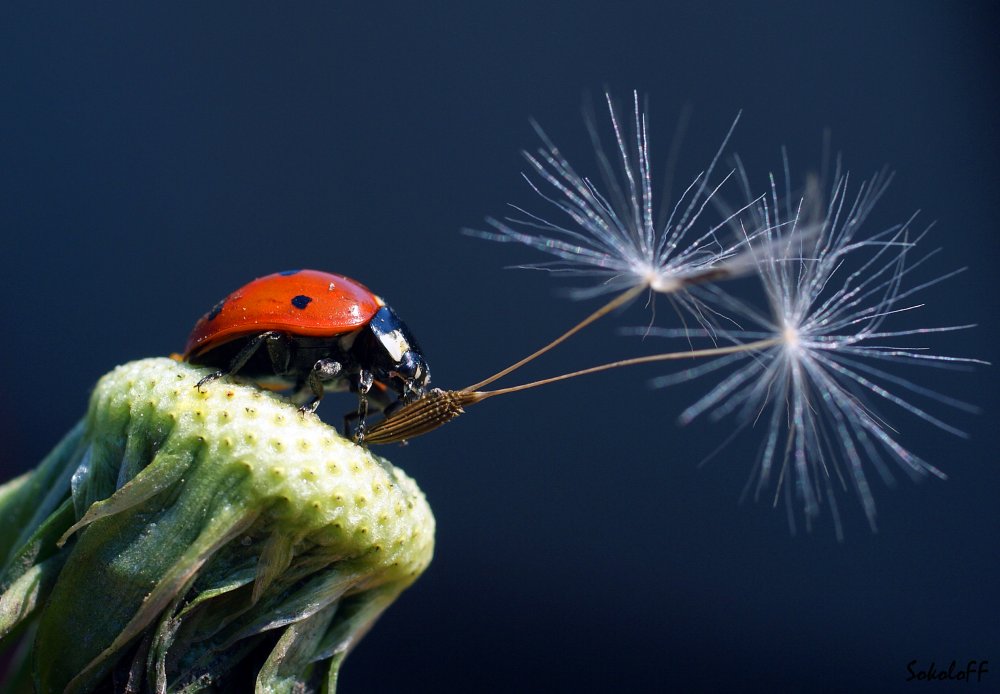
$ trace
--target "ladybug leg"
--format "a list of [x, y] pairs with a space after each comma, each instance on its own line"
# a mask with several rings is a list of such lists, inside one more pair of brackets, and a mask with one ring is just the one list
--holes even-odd
[[352, 425], [353, 421], [359, 418], [359, 413], [356, 411], [352, 411], [344, 415], [344, 436], [352, 440], [356, 443], [362, 443], [364, 436], [364, 430], [359, 426], [356, 430]]
[[[404, 402], [393, 397], [393, 391], [381, 382], [373, 381], [372, 385], [364, 396], [364, 407], [359, 407], [359, 411], [351, 411], [344, 416], [345, 434], [349, 436], [352, 429], [351, 424], [354, 420], [361, 419], [374, 409], [384, 415], [388, 416], [404, 405]], [[357, 444], [363, 440], [366, 427], [360, 427], [353, 432], [353, 438]]]
[[199, 380], [195, 387], [199, 390], [205, 384], [225, 376], [234, 376], [239, 370], [243, 368], [263, 344], [267, 344], [269, 355], [276, 368], [282, 360], [287, 364], [288, 360], [288, 351], [285, 347], [282, 333], [275, 331], [266, 331], [252, 338], [233, 358], [226, 369], [217, 371], [206, 376]]
[[350, 421], [354, 419], [358, 419], [358, 425], [353, 435], [353, 439], [359, 442], [363, 440], [366, 425], [365, 421], [368, 413], [368, 393], [374, 382], [374, 376], [369, 370], [361, 370], [357, 376], [352, 390], [358, 393], [359, 399], [359, 404], [357, 412], [345, 416], [345, 435], [350, 436]]
[[342, 364], [336, 360], [327, 358], [315, 362], [307, 378], [306, 383], [313, 395], [313, 400], [298, 409], [302, 412], [315, 412], [324, 394], [324, 383], [335, 379], [343, 370]]
[[290, 364], [291, 354], [288, 343], [284, 334], [276, 331], [269, 331], [262, 334], [262, 338], [266, 341], [268, 356], [271, 362], [274, 373], [279, 375], [287, 373]]

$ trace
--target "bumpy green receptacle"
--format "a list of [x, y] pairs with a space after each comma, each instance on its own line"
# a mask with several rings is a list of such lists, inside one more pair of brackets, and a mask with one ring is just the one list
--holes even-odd
[[280, 397], [223, 380], [194, 388], [205, 370], [166, 359], [149, 359], [121, 366], [99, 381], [86, 417], [35, 471], [0, 488], [0, 645], [19, 639], [30, 645], [4, 692], [30, 686], [29, 671], [39, 692], [85, 692], [111, 686], [123, 691], [196, 692], [260, 691], [265, 692], [333, 691], [341, 660], [383, 610], [427, 567], [433, 551], [434, 519], [423, 496], [410, 477], [367, 450], [349, 442], [315, 416], [302, 414]]

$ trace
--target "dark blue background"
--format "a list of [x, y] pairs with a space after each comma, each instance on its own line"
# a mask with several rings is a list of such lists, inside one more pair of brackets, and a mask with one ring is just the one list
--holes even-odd
[[[528, 119], [534, 116], [583, 170], [593, 166], [580, 106], [607, 86], [624, 101], [633, 87], [650, 98], [654, 162], [664, 161], [677, 115], [686, 103], [695, 108], [677, 173], [684, 181], [702, 169], [737, 110], [745, 110], [733, 143], [760, 183], [786, 144], [800, 174], [817, 164], [824, 127], [859, 177], [887, 164], [899, 174], [875, 215], [873, 230], [923, 210], [920, 220], [939, 220], [928, 247], [942, 245], [933, 272], [969, 265], [969, 272], [927, 293], [919, 325], [978, 322], [981, 327], [934, 342], [936, 350], [995, 360], [997, 339], [997, 24], [984, 3], [610, 3], [452, 3], [379, 5], [276, 3], [6, 4], [0, 12], [0, 214], [4, 387], [0, 405], [0, 460], [6, 475], [31, 467], [84, 411], [93, 381], [117, 363], [181, 349], [190, 326], [215, 300], [254, 276], [309, 265], [354, 276], [386, 296], [420, 338], [439, 386], [460, 387], [519, 357], [587, 311], [558, 296], [552, 277], [502, 268], [538, 258], [527, 249], [486, 243], [457, 233], [511, 202], [534, 204], [518, 151], [537, 144]], [[436, 561], [349, 658], [343, 692], [749, 690], [908, 691], [906, 664], [992, 659], [988, 685], [1000, 683], [1000, 654], [995, 369], [975, 373], [921, 372], [921, 383], [981, 405], [983, 415], [942, 413], [973, 436], [968, 442], [900, 417], [900, 439], [950, 474], [950, 481], [875, 487], [881, 527], [870, 534], [856, 500], [841, 501], [847, 540], [837, 544], [828, 518], [810, 535], [790, 536], [782, 509], [737, 501], [756, 452], [756, 433], [699, 470], [697, 463], [733, 426], [699, 422], [680, 429], [674, 419], [709, 383], [647, 391], [644, 379], [664, 369], [615, 373], [485, 404], [445, 430], [385, 453], [419, 480], [437, 514]], [[608, 324], [595, 327], [524, 377], [625, 355], [634, 348]], [[322, 407], [334, 423], [349, 400]], [[643, 323], [646, 315], [636, 306], [620, 323]]]

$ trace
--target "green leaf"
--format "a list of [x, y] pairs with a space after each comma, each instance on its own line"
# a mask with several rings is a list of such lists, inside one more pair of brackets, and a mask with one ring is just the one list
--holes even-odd
[[303, 619], [294, 623], [287, 627], [261, 669], [257, 679], [256, 690], [259, 694], [294, 694], [306, 690], [314, 676], [313, 670], [316, 650], [337, 610], [337, 603], [334, 602]]

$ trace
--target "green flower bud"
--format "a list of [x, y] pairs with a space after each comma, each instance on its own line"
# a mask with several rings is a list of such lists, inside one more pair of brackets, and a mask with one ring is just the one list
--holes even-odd
[[341, 661], [380, 614], [431, 562], [435, 521], [421, 491], [400, 469], [345, 439], [313, 415], [303, 414], [281, 397], [249, 386], [217, 381], [195, 388], [205, 370], [167, 359], [149, 359], [120, 366], [97, 383], [85, 421], [73, 429], [37, 469], [0, 488], [0, 647], [21, 640], [21, 651], [3, 691], [18, 691], [33, 682], [38, 692], [138, 691], [185, 692], [261, 691], [266, 692], [334, 691]]

